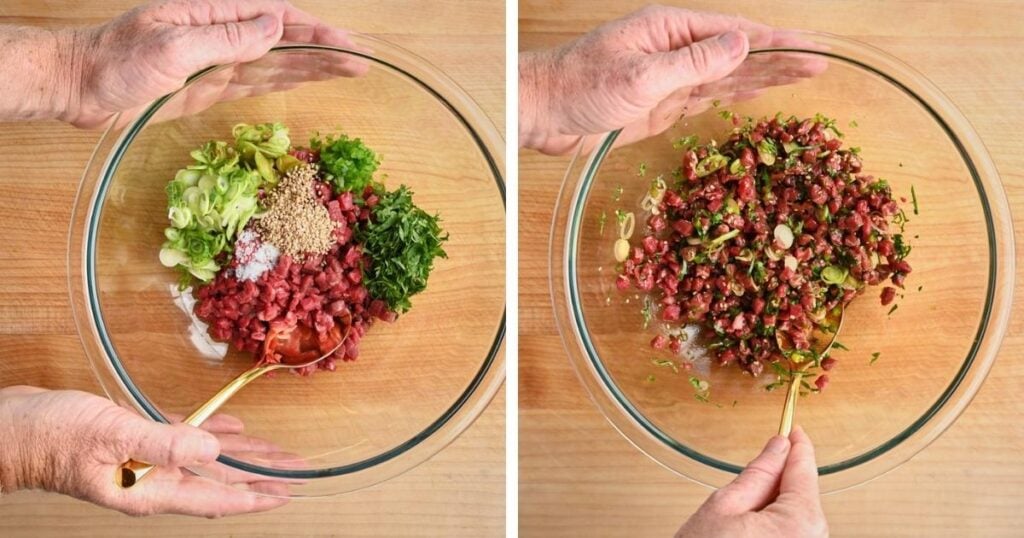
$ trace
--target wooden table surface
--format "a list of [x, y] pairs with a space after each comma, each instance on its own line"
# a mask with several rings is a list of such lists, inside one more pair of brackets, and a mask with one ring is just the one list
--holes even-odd
[[[0, 537], [139, 536], [495, 536], [504, 534], [505, 518], [504, 390], [480, 418], [460, 438], [429, 461], [402, 476], [366, 490], [334, 498], [296, 501], [274, 512], [215, 520], [162, 516], [138, 520], [64, 497], [36, 492], [20, 492], [0, 497]], [[72, 202], [81, 173], [100, 134], [49, 123], [2, 125], [0, 143], [6, 156], [0, 175], [0, 327], [0, 386], [22, 383], [46, 387], [101, 392], [88, 366], [71, 317], [66, 280], [66, 240]], [[495, 0], [443, 0], [430, 3], [428, 8], [417, 2], [346, 1], [342, 10], [334, 0], [293, 0], [295, 4], [340, 27], [380, 36], [419, 54], [449, 74], [480, 104], [496, 126], [504, 133], [504, 4]], [[0, 24], [30, 24], [51, 27], [80, 23], [97, 24], [140, 3], [129, 0], [82, 2], [72, 0], [6, 0], [0, 4]]]
[[[568, 158], [552, 158], [526, 151], [520, 152], [520, 404], [520, 535], [525, 536], [669, 536], [710, 492], [664, 469], [634, 448], [603, 419], [574, 375], [555, 328], [548, 292], [547, 251], [550, 220], [558, 187], [568, 164]], [[869, 484], [825, 497], [824, 506], [834, 536], [1024, 536], [1024, 397], [1024, 308], [1016, 307], [1000, 355], [983, 388], [968, 409], [942, 437], [903, 466]], [[1024, 71], [1018, 54], [1024, 43], [1024, 4], [1017, 2], [825, 2], [736, 0], [727, 4], [708, 1], [675, 2], [694, 9], [727, 10], [777, 26], [809, 29], [846, 35], [884, 49], [920, 70], [949, 96], [974, 125], [994, 158], [1021, 229], [1024, 212], [1024, 154], [1017, 139], [1004, 133], [1016, 131], [1024, 92]], [[554, 45], [640, 6], [642, 2], [612, 2], [525, 0], [520, 3], [520, 50]], [[1018, 269], [1015, 295], [1019, 306], [1024, 293], [1024, 279]], [[1024, 241], [1016, 241], [1017, 268], [1024, 267]]]

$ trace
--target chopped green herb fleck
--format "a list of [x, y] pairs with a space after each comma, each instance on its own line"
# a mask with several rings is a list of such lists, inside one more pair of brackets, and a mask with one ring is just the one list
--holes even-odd
[[919, 292], [922, 291], [923, 287], [923, 285], [922, 285], [918, 287], [918, 290]]
[[894, 304], [890, 310], [888, 311], [887, 315], [890, 315], [897, 310], [898, 306], [898, 304]]
[[641, 162], [638, 167], [638, 171], [637, 176], [641, 177], [645, 175], [648, 167], [646, 162]]
[[854, 128], [858, 127], [859, 126], [857, 121], [855, 120], [851, 120], [849, 123], [849, 127]]
[[712, 102], [712, 106], [717, 108], [721, 103], [720, 99], [714, 99]]
[[674, 373], [678, 373], [679, 370], [674, 361], [667, 359], [657, 359], [655, 358], [650, 360], [655, 366], [664, 367], [668, 367], [672, 369]]
[[598, 219], [599, 229], [599, 235], [603, 236], [606, 222], [607, 220], [607, 213], [603, 209]]
[[656, 376], [653, 374], [649, 374], [646, 379], [647, 382], [653, 382], [656, 380]]
[[616, 209], [615, 211], [616, 217], [618, 223], [621, 224], [625, 223], [628, 213], [620, 209]]
[[730, 120], [732, 119], [734, 115], [732, 111], [726, 110], [722, 110], [717, 114], [724, 120]]
[[648, 328], [653, 317], [653, 302], [649, 296], [645, 296], [643, 300], [643, 306], [641, 312], [643, 319], [643, 330]]
[[849, 351], [849, 349], [839, 341], [835, 341], [832, 343], [832, 347], [838, 349], [842, 350]]
[[917, 215], [919, 214], [919, 208], [915, 190], [913, 184], [911, 187], [911, 191], [913, 207], [914, 214]]
[[691, 135], [680, 138], [673, 142], [673, 148], [677, 149], [681, 149], [685, 151], [691, 149], [696, 146], [699, 140], [698, 135]]
[[870, 361], [869, 364], [873, 364], [877, 361], [880, 356], [880, 352], [874, 352]]

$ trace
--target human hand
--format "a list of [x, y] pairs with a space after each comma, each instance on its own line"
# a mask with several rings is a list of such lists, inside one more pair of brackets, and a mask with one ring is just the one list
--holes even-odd
[[750, 462], [734, 481], [715, 492], [688, 520], [676, 534], [677, 538], [699, 537], [704, 538], [726, 537], [789, 538], [828, 537], [829, 530], [821, 505], [813, 445], [802, 429], [796, 426], [788, 438], [777, 436], [771, 438], [760, 455]]
[[[267, 443], [241, 435], [242, 425], [238, 419], [225, 415], [212, 416], [201, 429], [181, 424], [168, 425], [152, 422], [99, 396], [77, 391], [55, 391], [20, 386], [0, 389], [0, 438], [4, 444], [0, 453], [0, 489], [7, 491], [22, 489], [42, 489], [68, 495], [135, 516], [166, 513], [213, 517], [269, 510], [287, 503], [288, 485], [227, 468], [214, 461], [222, 450], [236, 455], [264, 453], [264, 459], [274, 459], [278, 449]], [[128, 458], [157, 465], [144, 481], [129, 489], [122, 489], [114, 483], [115, 471]], [[214, 479], [199, 477], [187, 471], [185, 467], [203, 467]]]
[[607, 24], [555, 50], [520, 54], [520, 145], [551, 154], [565, 153], [577, 146], [584, 136], [623, 128], [617, 142], [624, 144], [657, 134], [669, 127], [684, 112], [695, 114], [712, 99], [725, 103], [751, 98], [769, 86], [789, 83], [822, 72], [826, 64], [803, 57], [772, 58], [774, 64], [785, 59], [786, 67], [769, 70], [763, 61], [741, 69], [749, 49], [793, 45], [796, 40], [790, 32], [777, 30], [742, 18], [662, 6], [650, 6]]
[[[153, 100], [182, 87], [190, 75], [213, 65], [256, 60], [280, 42], [303, 42], [354, 48], [346, 32], [331, 27], [283, 0], [165, 0], [139, 7], [99, 27], [72, 30], [58, 35], [58, 40], [70, 41], [64, 48], [74, 51], [71, 75], [62, 78], [68, 81], [66, 108], [60, 116], [61, 120], [86, 128], [100, 126], [119, 112], [131, 117]], [[239, 76], [225, 78], [224, 95], [205, 95], [196, 100], [201, 103], [246, 96], [282, 88], [278, 80], [269, 80], [270, 88], [254, 84], [239, 84]], [[322, 78], [309, 73], [309, 67], [325, 67], [322, 71], [331, 75], [358, 76], [367, 70], [366, 64], [355, 61], [343, 65], [327, 66], [291, 66], [308, 76], [288, 81]]]

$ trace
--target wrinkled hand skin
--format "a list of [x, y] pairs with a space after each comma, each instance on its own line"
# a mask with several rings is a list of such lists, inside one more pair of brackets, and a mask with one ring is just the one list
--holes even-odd
[[102, 125], [115, 115], [124, 112], [131, 116], [153, 100], [181, 88], [190, 76], [205, 68], [228, 63], [252, 61], [262, 56], [281, 41], [308, 42], [346, 47], [353, 45], [345, 32], [328, 26], [283, 0], [165, 0], [138, 7], [101, 26], [57, 32], [58, 49], [68, 60], [65, 75], [55, 78], [65, 81], [66, 106], [58, 119], [79, 127], [92, 128]]
[[[168, 513], [214, 517], [273, 509], [286, 503], [288, 499], [255, 494], [288, 495], [287, 485], [279, 482], [266, 482], [253, 477], [218, 473], [235, 486], [194, 475], [183, 467], [213, 466], [222, 446], [218, 437], [243, 449], [261, 447], [257, 442], [240, 443], [241, 421], [222, 415], [211, 418], [207, 426], [217, 434], [182, 424], [168, 425], [152, 422], [99, 396], [77, 391], [51, 391], [31, 387], [17, 386], [0, 389], [0, 484], [4, 493], [25, 489], [39, 489], [68, 495], [135, 516]], [[145, 479], [129, 489], [122, 489], [114, 483], [116, 469], [129, 458], [158, 465]]]
[[678, 531], [676, 538], [825, 538], [829, 536], [828, 525], [821, 505], [813, 445], [802, 429], [797, 426], [788, 438], [776, 436], [769, 440], [762, 453], [749, 463], [733, 482], [716, 491]]
[[790, 33], [737, 17], [656, 5], [646, 7], [623, 18], [605, 24], [578, 39], [552, 50], [520, 54], [520, 145], [550, 154], [565, 154], [578, 146], [588, 136], [622, 128], [617, 144], [625, 144], [663, 132], [684, 113], [694, 114], [709, 106], [703, 102], [715, 100], [725, 104], [754, 97], [769, 86], [788, 83], [822, 72], [825, 62], [803, 61], [783, 72], [767, 72], [763, 64], [755, 71], [740, 68], [751, 48], [796, 44]]

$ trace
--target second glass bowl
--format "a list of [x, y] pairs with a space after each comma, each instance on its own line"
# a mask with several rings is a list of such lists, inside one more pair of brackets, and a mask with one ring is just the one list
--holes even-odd
[[[913, 185], [920, 208], [906, 227], [914, 249], [909, 258], [913, 268], [897, 311], [889, 315], [878, 299], [879, 288], [872, 288], [850, 305], [839, 339], [849, 350], [833, 353], [839, 361], [826, 391], [800, 399], [796, 419], [815, 441], [823, 490], [834, 491], [870, 480], [907, 460], [942, 433], [968, 405], [995, 360], [1009, 317], [1014, 271], [1012, 230], [1008, 205], [997, 173], [981, 141], [963, 116], [932, 84], [905, 64], [871, 47], [838, 37], [799, 33], [807, 48], [753, 51], [747, 61], [762, 68], [766, 80], [787, 77], [772, 68], [814, 62], [827, 64], [821, 73], [792, 84], [766, 88], [752, 100], [720, 105], [737, 115], [758, 118], [777, 114], [813, 117], [817, 112], [836, 119], [848, 146], [860, 146], [865, 173], [887, 178], [897, 196], [910, 198]], [[615, 209], [637, 213], [636, 241], [645, 223], [638, 205], [652, 178], [677, 167], [681, 155], [671, 141], [694, 133], [704, 142], [722, 138], [732, 127], [711, 103], [730, 95], [702, 95], [702, 100], [667, 132], [636, 143], [618, 144], [619, 131], [597, 139], [592, 154], [578, 153], [565, 177], [552, 227], [550, 262], [551, 292], [562, 337], [576, 371], [605, 416], [630, 441], [661, 464], [700, 483], [721, 487], [755, 456], [777, 428], [786, 390], [767, 392], [763, 387], [775, 379], [766, 373], [755, 379], [733, 367], [720, 367], [695, 359], [692, 372], [668, 366], [669, 353], [651, 350], [649, 342], [663, 328], [656, 322], [642, 329], [640, 295], [615, 288]], [[690, 376], [710, 383], [710, 403], [696, 399]], [[646, 176], [638, 177], [639, 163], [646, 163]]]

